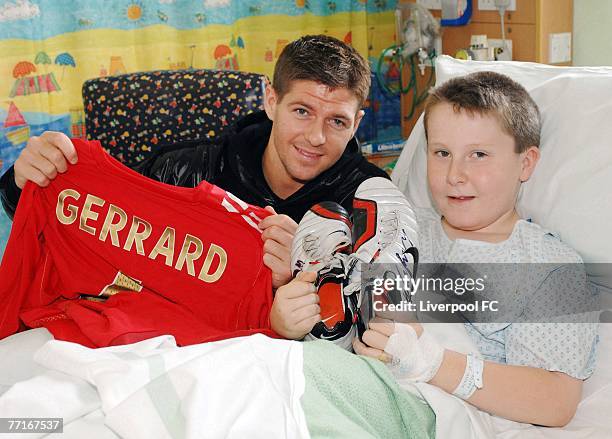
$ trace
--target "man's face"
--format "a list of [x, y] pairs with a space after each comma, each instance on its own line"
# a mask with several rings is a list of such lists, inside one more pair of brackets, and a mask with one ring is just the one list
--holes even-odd
[[292, 81], [289, 91], [280, 99], [273, 89], [269, 86], [266, 92], [265, 109], [268, 116], [273, 122], [271, 136], [266, 152], [271, 159], [272, 169], [267, 169], [266, 177], [268, 180], [277, 178], [297, 184], [303, 184], [313, 179], [336, 163], [343, 153], [347, 144], [356, 131], [363, 114], [359, 109], [357, 97], [346, 88], [331, 89], [325, 85], [313, 81], [303, 80]]
[[[529, 178], [537, 160], [537, 150], [530, 153], [515, 153], [515, 142], [512, 136], [503, 131], [497, 119], [491, 115], [470, 114], [462, 110], [456, 112], [450, 104], [442, 103], [432, 107], [428, 120], [428, 143], [427, 160], [428, 182], [434, 201], [440, 212], [450, 226], [458, 230], [496, 232], [496, 228], [514, 213], [515, 205], [521, 182]], [[531, 160], [534, 153], [536, 160]]]

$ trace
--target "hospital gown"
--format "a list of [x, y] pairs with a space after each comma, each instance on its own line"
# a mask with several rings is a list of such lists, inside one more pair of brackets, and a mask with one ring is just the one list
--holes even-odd
[[[503, 284], [498, 288], [492, 288], [494, 296], [502, 291], [507, 295], [502, 299], [522, 320], [502, 320], [509, 323], [489, 322], [485, 323], [469, 322], [464, 323], [467, 331], [485, 360], [506, 364], [536, 367], [551, 371], [559, 371], [579, 379], [585, 379], [593, 373], [596, 357], [597, 335], [597, 324], [592, 320], [581, 320], [592, 323], [570, 323], [562, 318], [555, 322], [555, 316], [545, 316], [547, 307], [556, 300], [559, 314], [572, 314], [573, 310], [583, 309], [586, 301], [596, 302], [596, 297], [589, 288], [580, 256], [571, 248], [537, 224], [524, 220], [518, 220], [508, 240], [498, 243], [491, 243], [464, 239], [450, 240], [443, 230], [439, 215], [431, 209], [416, 209], [419, 228], [419, 249], [420, 263], [461, 263], [466, 264], [503, 263], [505, 267], [518, 267], [520, 263], [529, 264], [528, 275], [523, 269], [520, 280], [511, 282], [512, 288], [504, 288], [503, 274], [488, 281]], [[558, 297], [561, 291], [566, 292], [561, 301]]]

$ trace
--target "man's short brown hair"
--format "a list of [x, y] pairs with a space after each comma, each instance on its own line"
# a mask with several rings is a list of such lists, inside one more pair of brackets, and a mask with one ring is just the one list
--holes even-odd
[[290, 90], [291, 82], [295, 80], [310, 80], [326, 85], [332, 89], [345, 88], [354, 93], [361, 108], [367, 99], [370, 85], [370, 68], [365, 59], [352, 47], [335, 38], [324, 35], [309, 35], [300, 38], [288, 44], [283, 50], [275, 66], [273, 80], [273, 87], [280, 99]]
[[463, 110], [471, 114], [492, 115], [497, 118], [503, 130], [515, 139], [515, 151], [519, 153], [523, 152], [531, 146], [539, 146], [540, 142], [541, 119], [538, 107], [524, 87], [504, 74], [487, 71], [470, 74], [452, 79], [433, 89], [426, 100], [424, 120], [426, 135], [428, 118], [432, 108], [441, 103], [449, 103], [456, 112]]

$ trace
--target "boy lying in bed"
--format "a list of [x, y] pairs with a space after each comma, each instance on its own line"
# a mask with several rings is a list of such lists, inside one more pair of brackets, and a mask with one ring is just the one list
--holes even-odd
[[[539, 110], [524, 88], [506, 76], [490, 72], [480, 72], [452, 80], [433, 90], [426, 104], [424, 121], [427, 138], [427, 159], [428, 185], [439, 214], [430, 209], [418, 212], [420, 262], [503, 263], [557, 263], [556, 268], [538, 279], [525, 278], [514, 286], [517, 303], [528, 304], [533, 296], [556, 298], [564, 291], [573, 291], [568, 301], [590, 300], [585, 275], [577, 276], [568, 274], [582, 261], [577, 253], [538, 225], [520, 218], [515, 207], [521, 184], [529, 179], [539, 159], [540, 123]], [[480, 409], [511, 420], [548, 426], [563, 426], [573, 418], [580, 399], [583, 381], [593, 373], [596, 347], [596, 324], [546, 323], [465, 323], [466, 329], [481, 355], [465, 355], [441, 347], [426, 325], [383, 322], [371, 322], [361, 341], [355, 338], [353, 346], [356, 353], [380, 359], [388, 364], [399, 383], [428, 382], [469, 402]], [[531, 322], [551, 322], [533, 315], [535, 311], [527, 305], [523, 305], [522, 314], [530, 316]]]

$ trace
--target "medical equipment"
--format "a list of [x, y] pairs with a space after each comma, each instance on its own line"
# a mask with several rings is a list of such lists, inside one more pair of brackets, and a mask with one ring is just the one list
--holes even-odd
[[504, 19], [504, 15], [505, 11], [510, 5], [510, 0], [495, 0], [495, 5], [499, 12], [500, 18], [501, 30], [502, 42], [502, 46], [501, 50], [495, 53], [495, 59], [503, 61], [510, 61], [512, 57], [511, 56], [511, 52], [506, 41], [505, 34]]
[[[394, 95], [413, 93], [412, 106], [405, 118], [410, 120], [418, 105], [427, 97], [427, 91], [433, 83], [434, 77], [433, 61], [436, 55], [441, 53], [440, 24], [425, 7], [414, 3], [398, 4], [395, 12], [396, 16], [396, 32], [398, 43], [383, 50], [380, 55], [376, 68], [376, 76], [379, 84], [386, 93]], [[421, 75], [425, 75], [425, 67], [431, 67], [431, 71], [423, 92], [419, 93], [417, 86], [417, 77], [416, 68], [418, 64]], [[392, 85], [382, 72], [388, 64], [387, 75], [390, 70], [399, 71], [398, 85]], [[409, 78], [401, 77], [407, 73]]]
[[421, 74], [424, 74], [425, 62], [430, 58], [441, 52], [440, 31], [440, 26], [437, 21], [428, 10], [417, 4], [399, 4], [396, 10], [396, 30], [401, 48], [401, 53], [405, 60], [416, 53], [418, 57]]

